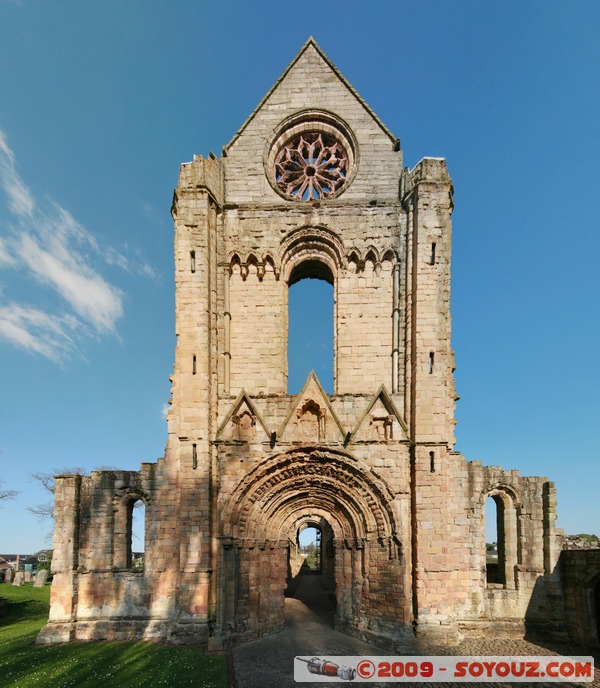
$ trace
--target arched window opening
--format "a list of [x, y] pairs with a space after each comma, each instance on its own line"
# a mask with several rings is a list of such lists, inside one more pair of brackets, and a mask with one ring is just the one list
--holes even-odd
[[144, 568], [145, 539], [145, 504], [141, 497], [133, 495], [126, 495], [118, 499], [116, 504], [115, 519], [113, 565], [118, 569]]
[[504, 501], [497, 495], [487, 497], [485, 506], [486, 574], [486, 583], [506, 585], [505, 564], [505, 545], [504, 522]]
[[312, 369], [314, 370], [325, 391], [332, 395], [334, 391], [334, 293], [332, 272], [326, 264], [319, 261], [307, 260], [294, 267], [289, 279], [288, 312], [288, 394], [298, 394]]
[[143, 500], [139, 499], [131, 505], [131, 539], [129, 547], [129, 563], [128, 567], [142, 569], [144, 568], [145, 548], [145, 516], [146, 508]]

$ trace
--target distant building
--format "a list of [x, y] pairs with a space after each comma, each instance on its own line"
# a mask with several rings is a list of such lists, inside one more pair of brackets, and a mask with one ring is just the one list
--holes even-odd
[[[3, 571], [7, 569], [12, 569], [14, 568], [12, 564], [4, 558], [4, 556], [0, 555], [0, 571]], [[11, 555], [7, 555], [5, 556], [10, 556]]]
[[27, 554], [0, 554], [0, 558], [2, 558], [9, 566], [11, 568], [15, 570], [24, 570], [23, 566], [23, 562], [27, 560], [31, 555]]
[[[26, 570], [34, 572], [41, 567], [48, 567], [52, 559], [52, 549], [45, 549], [32, 554], [0, 554], [0, 570], [4, 568], [11, 568], [15, 570]], [[4, 567], [1, 562], [5, 563]]]

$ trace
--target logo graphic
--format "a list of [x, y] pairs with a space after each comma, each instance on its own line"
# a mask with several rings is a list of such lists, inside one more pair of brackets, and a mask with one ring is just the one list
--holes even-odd
[[307, 663], [308, 669], [311, 673], [323, 676], [338, 678], [345, 681], [352, 681], [356, 676], [356, 671], [354, 668], [347, 666], [341, 666], [332, 661], [315, 657], [308, 659], [297, 657], [298, 660]]
[[365, 659], [359, 662], [356, 668], [356, 671], [359, 677], [364, 678], [370, 678], [374, 676], [376, 672], [376, 668], [374, 663], [371, 660]]
[[574, 657], [557, 655], [531, 656], [366, 656], [294, 657], [294, 678], [297, 683], [330, 682], [347, 682], [355, 680], [359, 683], [424, 683], [464, 684], [475, 683], [515, 683], [522, 684], [543, 682], [548, 683], [590, 683], [594, 681], [594, 658], [590, 656], [578, 656]]

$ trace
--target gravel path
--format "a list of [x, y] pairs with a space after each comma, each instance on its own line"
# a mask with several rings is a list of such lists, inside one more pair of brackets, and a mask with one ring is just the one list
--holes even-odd
[[[326, 598], [322, 599], [326, 612], [319, 616], [310, 610], [300, 599], [288, 598], [286, 602], [286, 622], [284, 630], [277, 634], [235, 647], [232, 651], [235, 688], [277, 688], [310, 687], [343, 684], [323, 682], [307, 683], [295, 683], [293, 676], [294, 656], [390, 655], [389, 651], [374, 646], [333, 630], [327, 620], [329, 614]], [[423, 686], [433, 688], [445, 686], [455, 688], [460, 685], [477, 686], [499, 686], [551, 688], [572, 686], [600, 688], [600, 653], [582, 647], [550, 644], [542, 645], [519, 639], [497, 639], [496, 638], [470, 639], [455, 647], [421, 646], [419, 654], [465, 656], [541, 656], [560, 655], [583, 656], [593, 655], [595, 659], [595, 675], [593, 683], [512, 683], [508, 684], [472, 683], [413, 683], [409, 684], [371, 683], [363, 685], [386, 687], [397, 685]], [[309, 579], [296, 593], [296, 597], [313, 600], [318, 593], [315, 589], [316, 582]]]

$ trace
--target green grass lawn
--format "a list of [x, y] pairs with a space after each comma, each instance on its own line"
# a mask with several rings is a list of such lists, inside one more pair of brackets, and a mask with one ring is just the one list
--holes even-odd
[[34, 589], [31, 584], [20, 587], [0, 584], [0, 597], [9, 598], [8, 614], [0, 618], [0, 685], [4, 688], [28, 688], [32, 686], [47, 688], [88, 688], [112, 686], [119, 688], [130, 686], [193, 686], [197, 688], [224, 688], [228, 687], [226, 658], [222, 656], [206, 656], [200, 647], [177, 647], [157, 645], [145, 642], [106, 642], [78, 643], [56, 646], [37, 646], [33, 644], [37, 633], [47, 621], [49, 605], [49, 586]]

